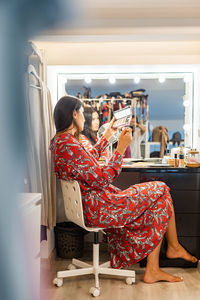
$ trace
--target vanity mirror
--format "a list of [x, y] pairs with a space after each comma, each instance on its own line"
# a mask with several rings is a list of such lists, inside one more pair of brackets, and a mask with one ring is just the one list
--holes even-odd
[[115, 68], [115, 72], [107, 72], [108, 70], [104, 72], [102, 67], [85, 67], [68, 68], [63, 66], [56, 74], [57, 84], [55, 96], [56, 100], [66, 94], [77, 96], [79, 94], [81, 98], [84, 93], [84, 88], [90, 89], [89, 97], [95, 99], [100, 95], [110, 94], [112, 92], [119, 92], [123, 98], [126, 93], [134, 90], [143, 89], [143, 94], [148, 95], [146, 111], [142, 110], [141, 106], [137, 108], [137, 114], [144, 123], [146, 127], [146, 133], [145, 138], [142, 144], [142, 154], [145, 158], [150, 157], [151, 153], [157, 150], [158, 146], [152, 139], [152, 133], [154, 129], [159, 126], [167, 127], [171, 146], [173, 141], [174, 134], [180, 134], [181, 143], [187, 147], [193, 147], [193, 124], [194, 90], [194, 72], [185, 70], [181, 72], [169, 71], [165, 72], [148, 70], [144, 72], [122, 72], [122, 69]]

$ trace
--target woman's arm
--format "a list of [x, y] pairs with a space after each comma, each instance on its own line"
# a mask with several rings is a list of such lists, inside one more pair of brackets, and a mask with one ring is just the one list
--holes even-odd
[[100, 167], [96, 160], [93, 156], [90, 155], [78, 141], [71, 137], [60, 145], [57, 150], [57, 156], [60, 156], [57, 160], [57, 167], [62, 173], [61, 177], [68, 179], [80, 180], [85, 188], [90, 187], [98, 189], [104, 189], [108, 187], [119, 174], [121, 170], [122, 161], [125, 150], [131, 141], [131, 131], [129, 128], [125, 128], [120, 135], [117, 149], [114, 153], [112, 157], [109, 161], [107, 165]]
[[[107, 147], [107, 145], [105, 150], [102, 150], [102, 146], [99, 147], [101, 148], [100, 151], [102, 153], [99, 153], [98, 148], [94, 150], [93, 148], [95, 145], [93, 146], [91, 142], [89, 140], [85, 135], [82, 135], [81, 138], [81, 143], [88, 152], [89, 152], [98, 160], [101, 156], [101, 159], [103, 159], [107, 161], [107, 159], [112, 157], [111, 153]], [[93, 151], [94, 154], [92, 154]]]
[[67, 178], [72, 178], [75, 180], [79, 180], [84, 183], [85, 187], [90, 187], [98, 189], [103, 189], [109, 186], [113, 181], [119, 174], [121, 170], [122, 160], [122, 156], [117, 150], [115, 152], [110, 160], [106, 166], [100, 167], [96, 161], [80, 144], [76, 142], [71, 142], [67, 144], [63, 147], [62, 154], [62, 166], [60, 165], [59, 169], [62, 168], [66, 174]]
[[102, 154], [109, 144], [108, 140], [103, 136], [102, 136], [100, 140], [96, 143], [90, 151], [89, 151], [91, 155], [93, 155], [95, 158], [96, 159], [98, 160], [102, 155]]

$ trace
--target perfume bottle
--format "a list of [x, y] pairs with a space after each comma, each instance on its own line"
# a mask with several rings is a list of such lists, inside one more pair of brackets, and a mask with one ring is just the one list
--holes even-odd
[[184, 155], [185, 154], [180, 154], [179, 157], [179, 165], [177, 165], [181, 168], [183, 168], [185, 166]]
[[175, 153], [174, 156], [174, 167], [176, 167], [177, 168], [179, 164], [178, 157], [177, 153]]
[[169, 158], [170, 154], [169, 143], [168, 145], [167, 143], [166, 156], [168, 156]]

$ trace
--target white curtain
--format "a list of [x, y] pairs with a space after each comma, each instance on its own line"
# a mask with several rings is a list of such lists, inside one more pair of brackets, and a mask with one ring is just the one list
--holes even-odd
[[27, 170], [30, 192], [38, 192], [42, 193], [42, 207], [41, 224], [47, 226], [50, 230], [55, 226], [56, 222], [56, 181], [53, 169], [53, 163], [50, 149], [49, 151], [50, 139], [55, 135], [53, 120], [52, 103], [50, 93], [46, 86], [35, 72], [34, 73], [27, 73], [26, 106], [28, 140], [27, 163]]

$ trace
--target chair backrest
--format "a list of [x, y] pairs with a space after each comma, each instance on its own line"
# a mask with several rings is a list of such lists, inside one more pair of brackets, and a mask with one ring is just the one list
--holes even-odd
[[69, 181], [61, 180], [61, 185], [63, 196], [65, 211], [65, 212], [67, 219], [80, 226], [88, 231], [97, 231], [100, 229], [96, 228], [90, 228], [85, 226], [83, 211], [82, 202], [82, 198], [80, 189], [79, 185], [77, 181]]
[[[85, 226], [83, 210], [81, 193], [79, 185], [77, 181], [71, 181], [61, 180], [61, 185], [63, 196], [65, 212], [67, 219], [69, 220], [88, 231], [95, 232], [97, 232], [105, 228], [95, 227], [87, 227]], [[124, 226], [113, 226], [117, 228], [121, 228]]]
[[84, 228], [85, 228], [84, 218], [83, 215], [82, 200], [81, 193], [79, 185], [77, 181], [69, 181], [61, 180], [61, 184], [63, 196], [65, 211], [66, 217], [71, 221]]

